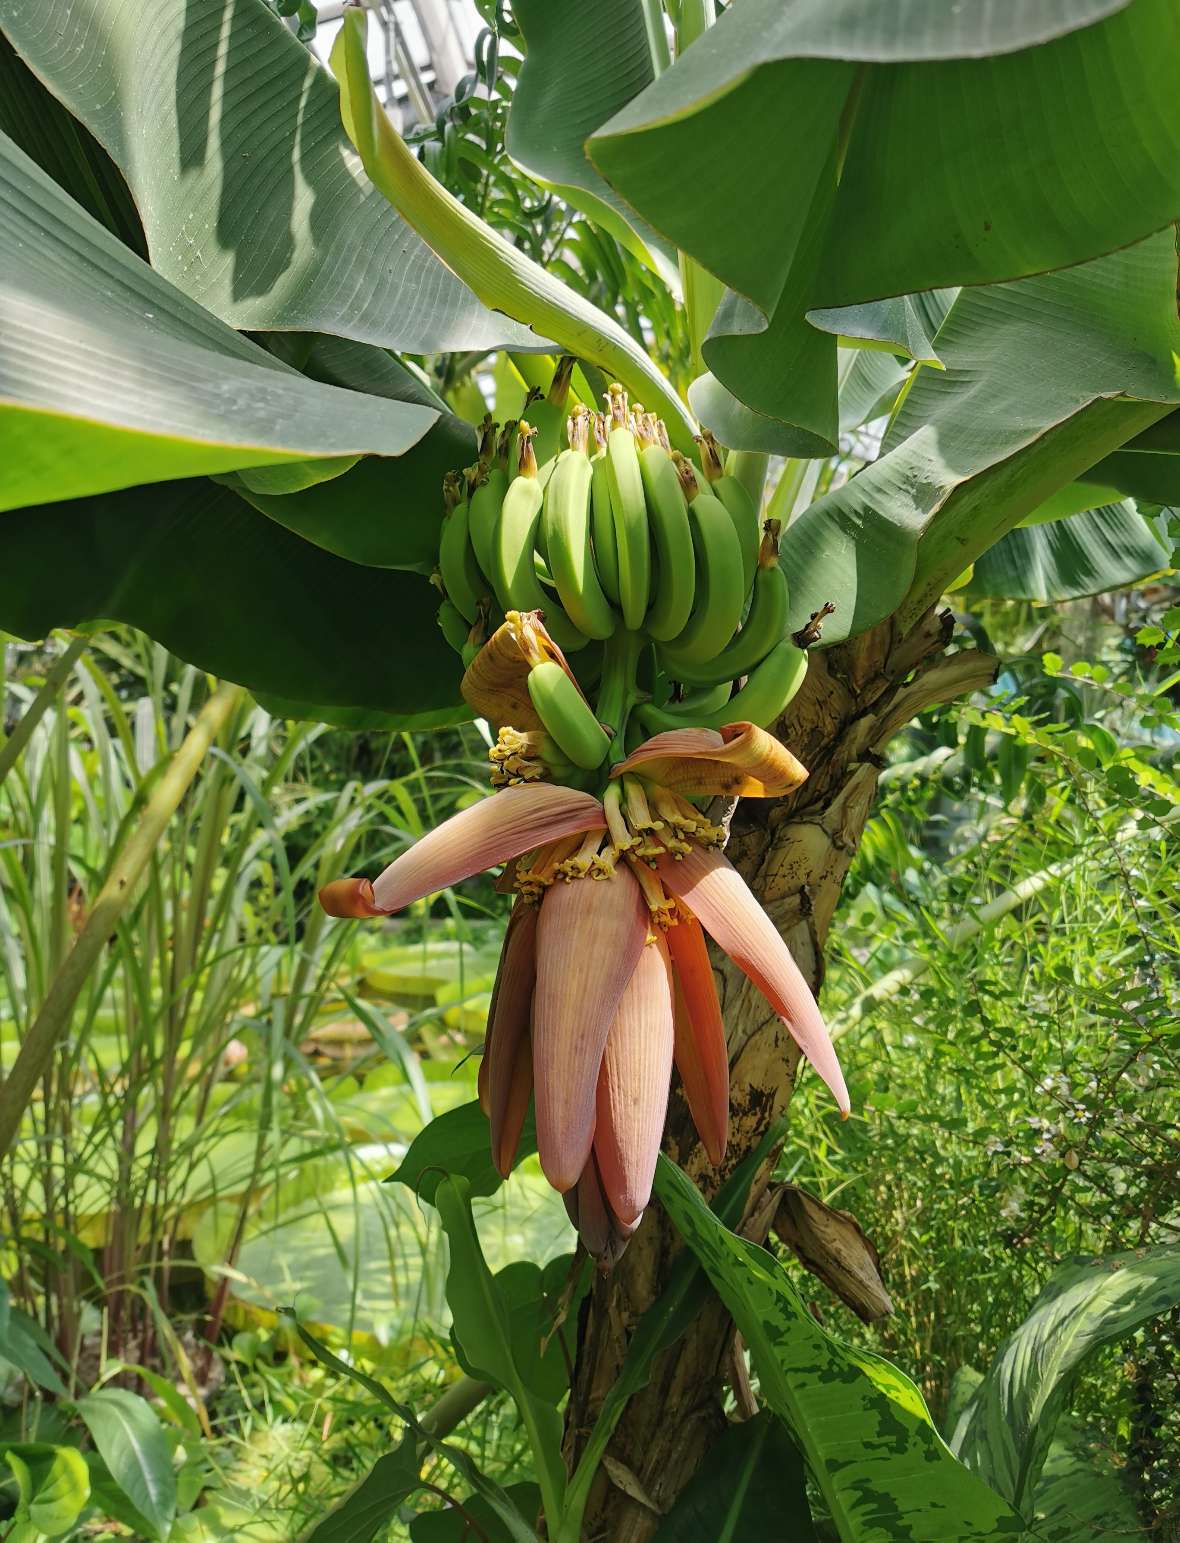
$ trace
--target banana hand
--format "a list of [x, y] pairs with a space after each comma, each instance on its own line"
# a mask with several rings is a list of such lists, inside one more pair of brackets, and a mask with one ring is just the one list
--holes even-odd
[[616, 383], [610, 387], [609, 401], [611, 422], [608, 430], [606, 454], [607, 479], [613, 514], [619, 568], [619, 597], [626, 627], [633, 631], [642, 628], [649, 601], [651, 574], [650, 537], [642, 477], [635, 437], [630, 425], [626, 392]]
[[740, 620], [745, 594], [742, 554], [732, 520], [723, 505], [710, 493], [701, 491], [691, 464], [681, 456], [676, 463], [681, 482], [689, 501], [689, 521], [695, 553], [695, 598], [693, 614], [686, 627], [661, 650], [669, 673], [677, 678], [677, 666], [699, 664], [716, 658], [727, 645]]
[[589, 420], [584, 410], [569, 419], [570, 448], [560, 453], [545, 492], [541, 527], [551, 575], [564, 608], [574, 625], [591, 638], [605, 639], [614, 633], [618, 619], [600, 585], [593, 558], [591, 528], [591, 488], [593, 473], [587, 451]]
[[741, 630], [715, 658], [701, 663], [690, 663], [681, 659], [673, 661], [660, 652], [661, 667], [687, 687], [701, 687], [730, 682], [750, 673], [785, 636], [788, 622], [788, 588], [785, 572], [778, 564], [778, 520], [769, 520], [763, 538], [750, 607]]

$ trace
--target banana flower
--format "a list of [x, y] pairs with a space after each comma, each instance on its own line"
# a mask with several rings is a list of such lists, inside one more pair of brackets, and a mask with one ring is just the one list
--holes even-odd
[[[377, 877], [335, 880], [319, 893], [324, 910], [336, 917], [384, 916], [483, 870], [507, 863], [515, 896], [493, 994], [478, 1091], [490, 1121], [493, 1159], [503, 1175], [511, 1168], [530, 1099], [534, 1097], [539, 1160], [549, 1181], [563, 1196], [586, 1247], [606, 1265], [618, 1257], [649, 1202], [674, 1063], [702, 1142], [712, 1163], [722, 1161], [728, 1132], [729, 1070], [724, 1028], [705, 938], [710, 936], [762, 993], [847, 1114], [850, 1104], [839, 1064], [814, 998], [783, 940], [721, 847], [725, 835], [689, 799], [718, 795], [775, 798], [803, 782], [806, 770], [773, 736], [749, 723], [734, 723], [719, 730], [692, 728], [657, 734], [612, 768], [603, 797], [524, 775], [421, 838]], [[527, 730], [512, 741], [511, 754], [528, 762]]]

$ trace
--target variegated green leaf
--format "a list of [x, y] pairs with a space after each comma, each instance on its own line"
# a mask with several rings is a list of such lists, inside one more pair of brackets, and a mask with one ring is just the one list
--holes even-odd
[[805, 1457], [841, 1539], [848, 1543], [963, 1543], [974, 1540], [1025, 1539], [1031, 1535], [1017, 1512], [956, 1460], [933, 1427], [918, 1388], [898, 1369], [879, 1357], [847, 1347], [816, 1323], [789, 1277], [768, 1252], [728, 1231], [709, 1210], [688, 1177], [662, 1156], [657, 1171], [658, 1196], [734, 1319], [753, 1358], [762, 1398], [784, 1423]]
[[1170, 1244], [1113, 1255], [1074, 1260], [1056, 1272], [1044, 1288], [1025, 1321], [1005, 1340], [951, 1435], [951, 1445], [965, 1463], [1019, 1507], [1030, 1507], [1059, 1416], [1084, 1361], [1102, 1347], [1127, 1335], [1144, 1322], [1180, 1303], [1180, 1245]]

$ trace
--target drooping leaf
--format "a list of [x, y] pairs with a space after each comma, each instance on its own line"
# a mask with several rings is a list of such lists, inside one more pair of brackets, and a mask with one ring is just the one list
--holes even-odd
[[[1170, 169], [1180, 151], [1180, 111], [1170, 63], [1180, 42], [1180, 16], [1167, 0], [1033, 0], [1018, 6], [949, 6], [934, 0], [885, 9], [874, 0], [747, 0], [731, 8], [666, 72], [590, 139], [589, 156], [630, 206], [729, 285], [735, 296], [715, 322], [705, 361], [730, 391], [763, 414], [824, 436], [835, 426], [830, 342], [807, 338], [806, 314], [954, 284], [992, 284], [1086, 260], [1159, 230], [1180, 212], [1180, 195]], [[700, 189], [724, 189], [721, 200], [700, 196]]]
[[226, 679], [306, 705], [381, 711], [397, 718], [402, 728], [465, 720], [470, 714], [458, 698], [459, 662], [436, 625], [437, 593], [421, 576], [352, 564], [288, 533], [224, 488], [200, 479], [7, 512], [3, 517], [5, 561], [0, 566], [0, 627], [23, 638], [40, 638], [56, 627], [112, 618], [138, 626], [182, 657]]
[[505, 138], [507, 153], [523, 171], [590, 217], [643, 260], [669, 277], [676, 272], [675, 254], [619, 197], [585, 155], [585, 141], [653, 81], [655, 74], [642, 0], [602, 0], [590, 8], [576, 0], [518, 0], [512, 13], [525, 38], [526, 54], [514, 89]]
[[24, 60], [107, 150], [127, 179], [145, 229], [152, 262], [163, 277], [233, 327], [317, 330], [417, 353], [508, 345], [528, 348], [532, 341], [525, 329], [489, 312], [362, 178], [340, 124], [337, 92], [329, 75], [261, 0], [0, 0], [0, 24]]
[[920, 369], [890, 429], [881, 457], [807, 510], [788, 528], [781, 557], [791, 580], [792, 626], [800, 626], [821, 602], [833, 599], [839, 608], [823, 628], [825, 645], [855, 634], [896, 610], [902, 623], [912, 621], [978, 556], [1055, 492], [1076, 479], [1106, 449], [1125, 442], [1167, 413], [1180, 394], [1172, 356], [1180, 347], [1174, 296], [1176, 257], [1170, 232], [1096, 261], [1043, 277], [962, 291], [937, 335], [945, 370]]
[[[474, 1534], [469, 1524], [469, 1518], [474, 1520], [483, 1531], [488, 1543], [511, 1543], [510, 1535], [492, 1508], [482, 1496], [476, 1494], [464, 1498], [461, 1510], [455, 1506], [439, 1511], [422, 1512], [410, 1522], [409, 1531], [412, 1543], [469, 1543]], [[536, 1485], [528, 1482], [508, 1486], [506, 1492], [523, 1517], [536, 1515], [540, 1505], [539, 1492]]]
[[794, 1543], [812, 1543], [816, 1536], [807, 1501], [803, 1460], [781, 1422], [765, 1409], [745, 1423], [731, 1424], [707, 1453], [700, 1467], [654, 1535], [653, 1543], [743, 1543], [749, 1539], [787, 1537]]
[[50, 1360], [51, 1346], [39, 1343], [43, 1332], [34, 1320], [11, 1305], [6, 1284], [0, 1279], [0, 1360], [12, 1366], [36, 1386], [64, 1397], [67, 1390]]
[[122, 174], [86, 128], [70, 115], [21, 59], [0, 30], [0, 132], [6, 134], [61, 187], [90, 214], [141, 256], [146, 256], [146, 245], [139, 219]]
[[[512, 1359], [523, 1385], [539, 1399], [557, 1406], [569, 1390], [568, 1368], [577, 1350], [570, 1334], [577, 1321], [577, 1304], [583, 1292], [577, 1292], [565, 1305], [565, 1321], [559, 1330], [554, 1328], [560, 1296], [568, 1280], [573, 1256], [560, 1256], [550, 1261], [543, 1269], [531, 1260], [516, 1260], [494, 1273], [494, 1291], [506, 1314]], [[477, 1368], [467, 1365], [461, 1343], [456, 1341], [460, 1363], [470, 1375], [479, 1375]]]
[[443, 515], [442, 478], [448, 472], [474, 460], [475, 440], [470, 428], [448, 411], [408, 453], [396, 458], [370, 455], [331, 480], [304, 487], [301, 491], [280, 494], [246, 483], [245, 477], [232, 475], [225, 479], [249, 504], [299, 536], [356, 564], [406, 569], [428, 574], [437, 566], [439, 533]]
[[[453, 1318], [452, 1333], [470, 1373], [503, 1388], [511, 1396], [528, 1436], [537, 1477], [551, 1529], [556, 1530], [567, 1480], [561, 1451], [562, 1421], [555, 1402], [537, 1393], [527, 1381], [515, 1357], [510, 1302], [485, 1262], [471, 1210], [469, 1187], [466, 1180], [448, 1175], [436, 1187], [433, 1203], [438, 1210], [449, 1243], [449, 1266], [446, 1291]], [[532, 1354], [526, 1363], [534, 1373], [540, 1371]]]
[[398, 1446], [378, 1459], [371, 1469], [337, 1505], [312, 1528], [305, 1543], [369, 1543], [392, 1520], [401, 1504], [420, 1487], [420, 1463], [416, 1436], [408, 1430]]
[[[391, 1176], [390, 1181], [405, 1184], [424, 1200], [433, 1203], [438, 1183], [447, 1175], [463, 1177], [473, 1197], [494, 1194], [504, 1181], [492, 1161], [488, 1120], [476, 1099], [436, 1117], [415, 1137], [397, 1170]], [[517, 1162], [536, 1151], [535, 1127], [531, 1111], [526, 1119], [517, 1151]]]
[[397, 457], [414, 446], [439, 418], [436, 411], [416, 404], [392, 403], [309, 381], [227, 327], [177, 291], [79, 207], [6, 136], [0, 135], [0, 301], [5, 323], [0, 339], [0, 412], [6, 425], [6, 452], [0, 470], [0, 510], [232, 468], [372, 453]]
[[366, 50], [366, 12], [353, 8], [347, 11], [332, 51], [332, 66], [341, 84], [341, 112], [370, 180], [487, 304], [535, 328], [536, 338], [552, 337], [568, 352], [603, 368], [626, 385], [636, 398], [665, 418], [672, 440], [691, 450], [692, 426], [677, 395], [643, 349], [612, 318], [547, 272], [455, 199], [417, 160], [389, 121], [370, 81]]
[[1048, 1543], [1125, 1543], [1150, 1536], [1143, 1525], [1124, 1477], [1107, 1454], [1090, 1446], [1076, 1422], [1064, 1416], [1059, 1422], [1035, 1489], [1033, 1507], [1038, 1536]]
[[1099, 461], [1085, 473], [1086, 481], [1109, 485], [1128, 495], [1145, 501], [1180, 507], [1180, 454], [1161, 451], [1144, 451], [1126, 449], [1117, 451]]
[[124, 1389], [102, 1388], [79, 1400], [76, 1406], [115, 1482], [145, 1521], [151, 1525], [157, 1538], [166, 1538], [176, 1513], [176, 1484], [169, 1442], [152, 1407], [142, 1398]]
[[1130, 585], [1168, 566], [1169, 554], [1130, 499], [1049, 522], [1012, 529], [976, 560], [969, 590], [973, 595], [1043, 602], [1065, 600], [1103, 593]]
[[71, 1531], [90, 1498], [90, 1481], [86, 1460], [76, 1448], [39, 1443], [16, 1443], [4, 1445], [4, 1459], [16, 1483], [18, 1496], [13, 1536], [18, 1535], [22, 1524], [31, 1528], [36, 1537], [58, 1538]]
[[951, 1445], [965, 1463], [1020, 1508], [1030, 1505], [1062, 1409], [1084, 1361], [1098, 1349], [1129, 1334], [1142, 1323], [1180, 1302], [1180, 1245], [1164, 1245], [1118, 1254], [1070, 1261], [1050, 1278], [1024, 1322], [1005, 1340], [951, 1436]]
[[908, 1539], [937, 1543], [951, 1536], [962, 1541], [1029, 1537], [1023, 1520], [1009, 1505], [957, 1461], [935, 1431], [918, 1388], [895, 1367], [879, 1357], [844, 1346], [812, 1318], [790, 1279], [767, 1252], [730, 1232], [711, 1213], [687, 1177], [661, 1155], [655, 1184], [661, 1201], [737, 1324], [755, 1363], [762, 1398], [786, 1425], [824, 1498], [839, 1536], [847, 1543], [895, 1543]]

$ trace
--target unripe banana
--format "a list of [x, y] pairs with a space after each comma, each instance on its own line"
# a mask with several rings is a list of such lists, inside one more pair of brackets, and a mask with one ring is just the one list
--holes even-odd
[[711, 713], [726, 706], [730, 700], [732, 688], [732, 680], [727, 680], [702, 689], [687, 693], [679, 702], [669, 705], [669, 710], [674, 712], [679, 716], [695, 722], [698, 715]]
[[547, 394], [543, 398], [529, 402], [525, 415], [535, 431], [533, 448], [542, 482], [548, 481], [544, 474], [544, 465], [558, 455], [569, 409], [570, 384], [576, 359], [567, 355], [559, 359]]
[[591, 486], [593, 475], [587, 452], [588, 416], [583, 410], [569, 420], [570, 448], [561, 452], [545, 493], [541, 529], [544, 535], [549, 568], [562, 604], [573, 623], [590, 638], [605, 639], [614, 633], [618, 620], [600, 585], [594, 562], [591, 538]]
[[469, 535], [481, 570], [490, 580], [495, 573], [494, 558], [495, 533], [508, 484], [506, 446], [496, 443], [496, 425], [492, 423], [481, 447], [480, 458], [481, 475], [469, 498]]
[[622, 387], [616, 383], [610, 387], [609, 400], [611, 420], [607, 436], [606, 464], [616, 540], [619, 577], [619, 597], [625, 625], [630, 631], [642, 628], [648, 605], [651, 575], [650, 537], [642, 477], [635, 437], [628, 423], [627, 397]]
[[675, 677], [678, 665], [703, 663], [716, 658], [727, 645], [740, 619], [745, 595], [745, 584], [741, 551], [731, 517], [716, 497], [700, 490], [692, 467], [682, 456], [675, 461], [682, 485], [689, 499], [689, 519], [695, 553], [695, 597], [692, 618], [679, 635], [661, 649], [668, 672]]
[[543, 611], [548, 630], [563, 650], [574, 652], [589, 640], [573, 624], [542, 587], [536, 572], [534, 548], [543, 508], [543, 495], [531, 446], [531, 427], [523, 422], [519, 431], [522, 447], [520, 453], [521, 472], [511, 482], [505, 495], [496, 532], [492, 579], [503, 611]]
[[467, 643], [470, 628], [468, 622], [450, 599], [443, 599], [437, 614], [437, 620], [444, 637], [448, 643], [457, 653], [462, 654]]
[[610, 749], [610, 739], [595, 717], [591, 708], [569, 676], [556, 661], [547, 661], [533, 666], [528, 677], [528, 688], [533, 704], [545, 727], [565, 756], [577, 766], [591, 771], [600, 765]]
[[661, 664], [671, 676], [689, 688], [730, 682], [748, 674], [785, 637], [788, 620], [788, 587], [785, 573], [778, 563], [778, 520], [767, 520], [749, 611], [741, 630], [716, 658], [699, 663], [673, 662], [661, 656]]
[[[486, 586], [469, 539], [469, 504], [465, 498], [459, 498], [444, 517], [440, 534], [439, 551], [439, 566], [446, 595], [469, 623], [475, 620], [481, 599], [486, 591]], [[453, 490], [448, 495], [448, 502], [452, 502]], [[447, 478], [448, 485], [455, 473]]]
[[592, 423], [599, 450], [591, 459], [591, 520], [595, 566], [602, 589], [610, 602], [618, 604], [620, 597], [618, 555], [609, 489], [605, 447], [606, 435], [605, 423], [601, 415], [596, 415]]
[[699, 727], [719, 729], [730, 723], [748, 721], [762, 728], [773, 724], [798, 691], [808, 669], [808, 654], [790, 638], [784, 638], [750, 675], [745, 685], [721, 707], [709, 713], [698, 713], [690, 717], [676, 713], [671, 708], [657, 709], [650, 705], [637, 709], [640, 721], [650, 734], [690, 724]]
[[688, 623], [695, 594], [695, 557], [686, 501], [674, 463], [663, 446], [653, 440], [640, 449], [639, 458], [656, 558], [652, 602], [644, 624], [649, 635], [658, 641], [676, 638]]
[[696, 438], [701, 452], [702, 466], [711, 491], [724, 506], [732, 519], [741, 549], [746, 592], [751, 588], [758, 563], [761, 535], [758, 511], [746, 488], [734, 477], [724, 473], [715, 439], [708, 431]]

